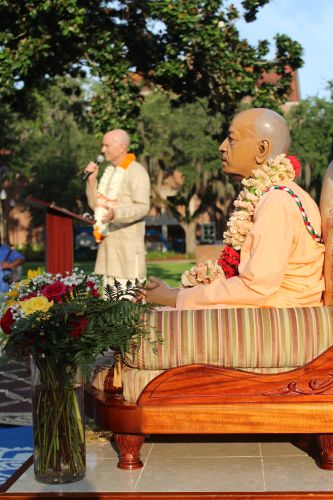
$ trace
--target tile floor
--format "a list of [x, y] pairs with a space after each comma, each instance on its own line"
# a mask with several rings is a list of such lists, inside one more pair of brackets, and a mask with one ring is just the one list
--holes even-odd
[[34, 480], [32, 468], [28, 469], [8, 491], [9, 493], [20, 492], [146, 492], [216, 492], [245, 491], [249, 492], [280, 491], [333, 491], [333, 471], [326, 471], [318, 468], [312, 458], [302, 450], [305, 443], [296, 445], [279, 436], [256, 436], [250, 439], [241, 437], [226, 438], [222, 436], [151, 436], [145, 443], [142, 450], [143, 468], [135, 471], [124, 471], [117, 468], [117, 455], [115, 449], [107, 442], [87, 442], [87, 473], [85, 479], [68, 485], [52, 486], [39, 483]]

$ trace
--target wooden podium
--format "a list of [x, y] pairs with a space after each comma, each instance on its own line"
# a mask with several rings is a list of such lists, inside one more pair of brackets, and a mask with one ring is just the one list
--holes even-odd
[[73, 221], [79, 221], [89, 225], [93, 225], [93, 221], [89, 219], [74, 213], [64, 208], [60, 208], [52, 203], [49, 203], [34, 197], [29, 196], [26, 200], [29, 204], [45, 210], [46, 214], [45, 220], [46, 232], [45, 246], [46, 264], [46, 271], [53, 273], [59, 273], [63, 274], [67, 271], [73, 270], [74, 255]]

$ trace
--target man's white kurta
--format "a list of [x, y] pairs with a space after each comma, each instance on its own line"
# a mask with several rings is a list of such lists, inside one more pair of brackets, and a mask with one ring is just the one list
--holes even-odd
[[[146, 275], [145, 248], [144, 242], [145, 228], [145, 223], [143, 219], [148, 213], [150, 205], [150, 181], [147, 171], [140, 163], [133, 161], [126, 170], [120, 188], [114, 209], [115, 215], [110, 227], [110, 233], [99, 245], [95, 267], [95, 273], [119, 279], [145, 279]], [[97, 182], [93, 187], [87, 182], [86, 192], [89, 206], [94, 210], [96, 202], [97, 188]]]

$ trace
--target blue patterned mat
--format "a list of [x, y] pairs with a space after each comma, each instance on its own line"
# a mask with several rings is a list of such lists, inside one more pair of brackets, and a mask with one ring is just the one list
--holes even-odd
[[0, 485], [4, 483], [33, 453], [33, 443], [32, 426], [6, 426], [0, 425]]

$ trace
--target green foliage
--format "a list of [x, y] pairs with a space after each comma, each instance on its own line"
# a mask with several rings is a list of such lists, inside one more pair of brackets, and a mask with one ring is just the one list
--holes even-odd
[[331, 95], [329, 99], [325, 99], [317, 97], [309, 98], [300, 102], [297, 106], [293, 107], [286, 117], [290, 125], [292, 138], [291, 153], [297, 155], [300, 160], [303, 167], [300, 183], [319, 202], [322, 179], [327, 167], [329, 161], [332, 146], [333, 130], [333, 83], [329, 83], [329, 88], [331, 91]]
[[[121, 125], [134, 134], [142, 98], [140, 86], [129, 72], [139, 75], [144, 82], [174, 93], [184, 102], [192, 102], [199, 98], [207, 98], [210, 109], [221, 112], [227, 119], [232, 115], [243, 97], [252, 96], [256, 106], [266, 104], [275, 108], [285, 101], [290, 89], [290, 69], [300, 68], [302, 51], [300, 45], [285, 35], [276, 36], [276, 54], [271, 62], [266, 59], [270, 45], [264, 40], [253, 46], [240, 37], [234, 22], [241, 16], [235, 7], [223, 0], [121, 0], [109, 3], [102, 0], [63, 0], [59, 2], [49, 0], [5, 1], [0, 4], [0, 98], [17, 109], [23, 105], [33, 89], [50, 84], [56, 76], [93, 77], [97, 83], [91, 102], [91, 116], [95, 130], [104, 130]], [[269, 0], [243, 0], [245, 20], [253, 22], [258, 10]], [[263, 72], [276, 72], [282, 76], [278, 85], [257, 85]]]
[[242, 5], [246, 11], [245, 16], [244, 16], [246, 21], [250, 22], [255, 20], [258, 9], [268, 3], [269, 3], [270, 0], [242, 0]]
[[[9, 310], [6, 303], [3, 308], [6, 312], [1, 321], [1, 327], [8, 334], [4, 344], [4, 352], [10, 357], [17, 358], [31, 356], [37, 359], [52, 358], [56, 364], [70, 365], [80, 368], [85, 375], [89, 375], [89, 368], [97, 356], [110, 348], [118, 351], [123, 355], [127, 352], [135, 352], [143, 339], [149, 340], [145, 314], [154, 309], [151, 305], [139, 302], [133, 302], [131, 298], [137, 295], [143, 286], [139, 282], [134, 286], [129, 282], [124, 290], [117, 281], [114, 287], [107, 287], [105, 300], [97, 294], [98, 281], [94, 276], [90, 277], [76, 272], [63, 278], [48, 273], [40, 274], [37, 271], [36, 276], [22, 281], [13, 287], [6, 300], [14, 298], [15, 302], [9, 305], [13, 320], [8, 319]], [[42, 291], [40, 295], [36, 296], [37, 290]], [[153, 346], [157, 341], [151, 341]]]
[[[247, 96], [253, 97], [256, 107], [268, 102], [276, 108], [286, 99], [290, 91], [290, 69], [297, 69], [302, 63], [302, 47], [285, 35], [277, 35], [276, 40], [276, 54], [272, 62], [265, 59], [269, 50], [269, 43], [264, 40], [259, 42], [257, 46], [251, 46], [245, 39], [241, 39], [234, 22], [239, 17], [239, 13], [233, 5], [225, 6], [225, 2], [218, 0], [196, 1], [198, 0], [174, 1], [165, 0], [158, 2], [151, 2], [151, 15], [154, 20], [163, 22], [166, 28], [156, 37], [160, 52], [163, 56], [156, 65], [155, 82], [180, 96], [182, 100], [189, 102], [202, 97], [207, 97], [210, 109], [221, 112], [227, 119], [235, 112], [240, 101]], [[275, 87], [264, 84], [258, 85], [260, 78], [264, 72], [275, 72], [281, 75], [281, 80]], [[258, 7], [268, 2], [250, 0], [244, 3], [246, 20], [253, 20]]]
[[25, 256], [26, 260], [26, 261], [30, 261], [39, 262], [44, 261], [45, 257], [45, 253], [44, 244], [40, 243], [36, 244], [32, 244], [28, 243], [17, 248], [20, 253]]
[[[120, 352], [122, 356], [129, 352], [135, 352], [140, 346], [142, 339], [149, 341], [148, 328], [144, 314], [153, 310], [153, 306], [139, 302], [133, 302], [128, 298], [137, 295], [142, 285], [138, 283], [136, 287], [128, 284], [126, 290], [122, 289], [116, 282], [116, 287], [108, 287], [105, 300], [93, 300], [87, 301], [83, 311], [81, 303], [75, 302], [70, 302], [68, 310], [68, 314], [79, 316], [83, 314], [85, 318], [89, 321], [87, 328], [81, 338], [81, 347], [74, 357], [74, 362], [84, 370], [84, 368], [88, 369], [97, 355], [102, 353], [108, 348]], [[151, 341], [153, 348], [157, 341]]]
[[148, 263], [148, 276], [153, 276], [163, 280], [167, 282], [169, 286], [174, 287], [180, 287], [180, 278], [183, 272], [191, 268], [195, 263], [194, 255], [192, 260], [174, 261], [152, 261]]
[[15, 123], [17, 118], [16, 114], [11, 111], [9, 104], [3, 103], [0, 108], [0, 149], [4, 149], [11, 150], [14, 145], [16, 140], [15, 129]]
[[[145, 154], [143, 161], [147, 164], [152, 182], [153, 199], [155, 205], [168, 208], [181, 224], [185, 226], [195, 222], [200, 214], [208, 209], [214, 213], [227, 214], [228, 207], [234, 193], [232, 186], [222, 172], [218, 149], [221, 138], [221, 132], [223, 117], [219, 113], [214, 114], [209, 111], [207, 99], [201, 99], [191, 103], [180, 104], [173, 106], [170, 98], [165, 94], [155, 92], [146, 97], [142, 110], [142, 122], [140, 126], [140, 132], [142, 136]], [[178, 180], [174, 187], [174, 194], [165, 200], [161, 194], [163, 181], [176, 171], [178, 172]], [[194, 251], [187, 243], [187, 252]]]
[[[0, 128], [3, 133], [5, 147], [12, 145], [16, 152], [12, 162], [13, 173], [23, 172], [30, 182], [23, 195], [33, 194], [75, 211], [82, 212], [82, 204], [86, 202], [78, 172], [97, 153], [97, 144], [91, 134], [119, 127], [125, 128], [131, 135], [134, 147], [144, 151], [155, 188], [155, 204], [163, 204], [159, 189], [161, 178], [177, 168], [184, 179], [168, 207], [187, 228], [208, 207], [226, 214], [233, 192], [230, 184], [215, 181], [218, 175], [217, 144], [224, 136], [231, 118], [244, 98], [250, 98], [253, 106], [265, 106], [277, 110], [286, 100], [290, 91], [291, 71], [302, 66], [302, 47], [283, 33], [276, 36], [275, 56], [268, 61], [269, 43], [265, 39], [254, 45], [241, 38], [235, 23], [241, 15], [233, 4], [222, 0], [119, 0], [109, 3], [102, 0], [62, 0], [58, 2], [47, 0], [5, 0], [0, 3]], [[258, 11], [269, 0], [242, 0], [246, 21], [253, 21]], [[158, 89], [172, 96], [171, 101], [158, 95], [146, 100], [142, 91], [145, 86], [151, 89]], [[262, 76], [268, 72], [277, 73], [281, 78], [275, 85], [263, 83]], [[195, 194], [201, 201], [194, 211], [190, 202]], [[139, 122], [141, 106], [147, 101], [143, 110], [143, 123]], [[41, 213], [34, 212], [35, 222], [40, 222]], [[183, 214], [176, 209], [180, 205], [186, 208]]]
[[[25, 177], [27, 181], [22, 193], [22, 199], [29, 195], [52, 202], [62, 207], [82, 213], [82, 207], [85, 202], [84, 185], [79, 177], [79, 173], [90, 159], [96, 155], [100, 147], [100, 141], [90, 132], [86, 125], [84, 109], [85, 104], [78, 82], [65, 80], [58, 80], [56, 84], [50, 85], [40, 92], [34, 91], [29, 100], [30, 116], [26, 118], [16, 116], [17, 120], [15, 128], [16, 139], [13, 148], [14, 153], [11, 159], [11, 176], [19, 175]], [[44, 216], [40, 210], [34, 210], [34, 223], [39, 224]]]
[[89, 39], [92, 46], [98, 44], [100, 27], [104, 32], [111, 29], [110, 22], [104, 16], [106, 9], [102, 7], [103, 2], [96, 2], [92, 0], [66, 0], [61, 2], [32, 0], [22, 2], [18, 1], [1, 1], [0, 12], [1, 77], [0, 82], [3, 96], [10, 99], [26, 97], [32, 89], [36, 87], [58, 75], [69, 74], [74, 77], [81, 76], [83, 59], [84, 55], [89, 56]]
[[193, 259], [193, 255], [184, 254], [178, 253], [174, 251], [148, 251], [146, 255], [146, 260], [147, 262], [157, 260], [176, 260]]

